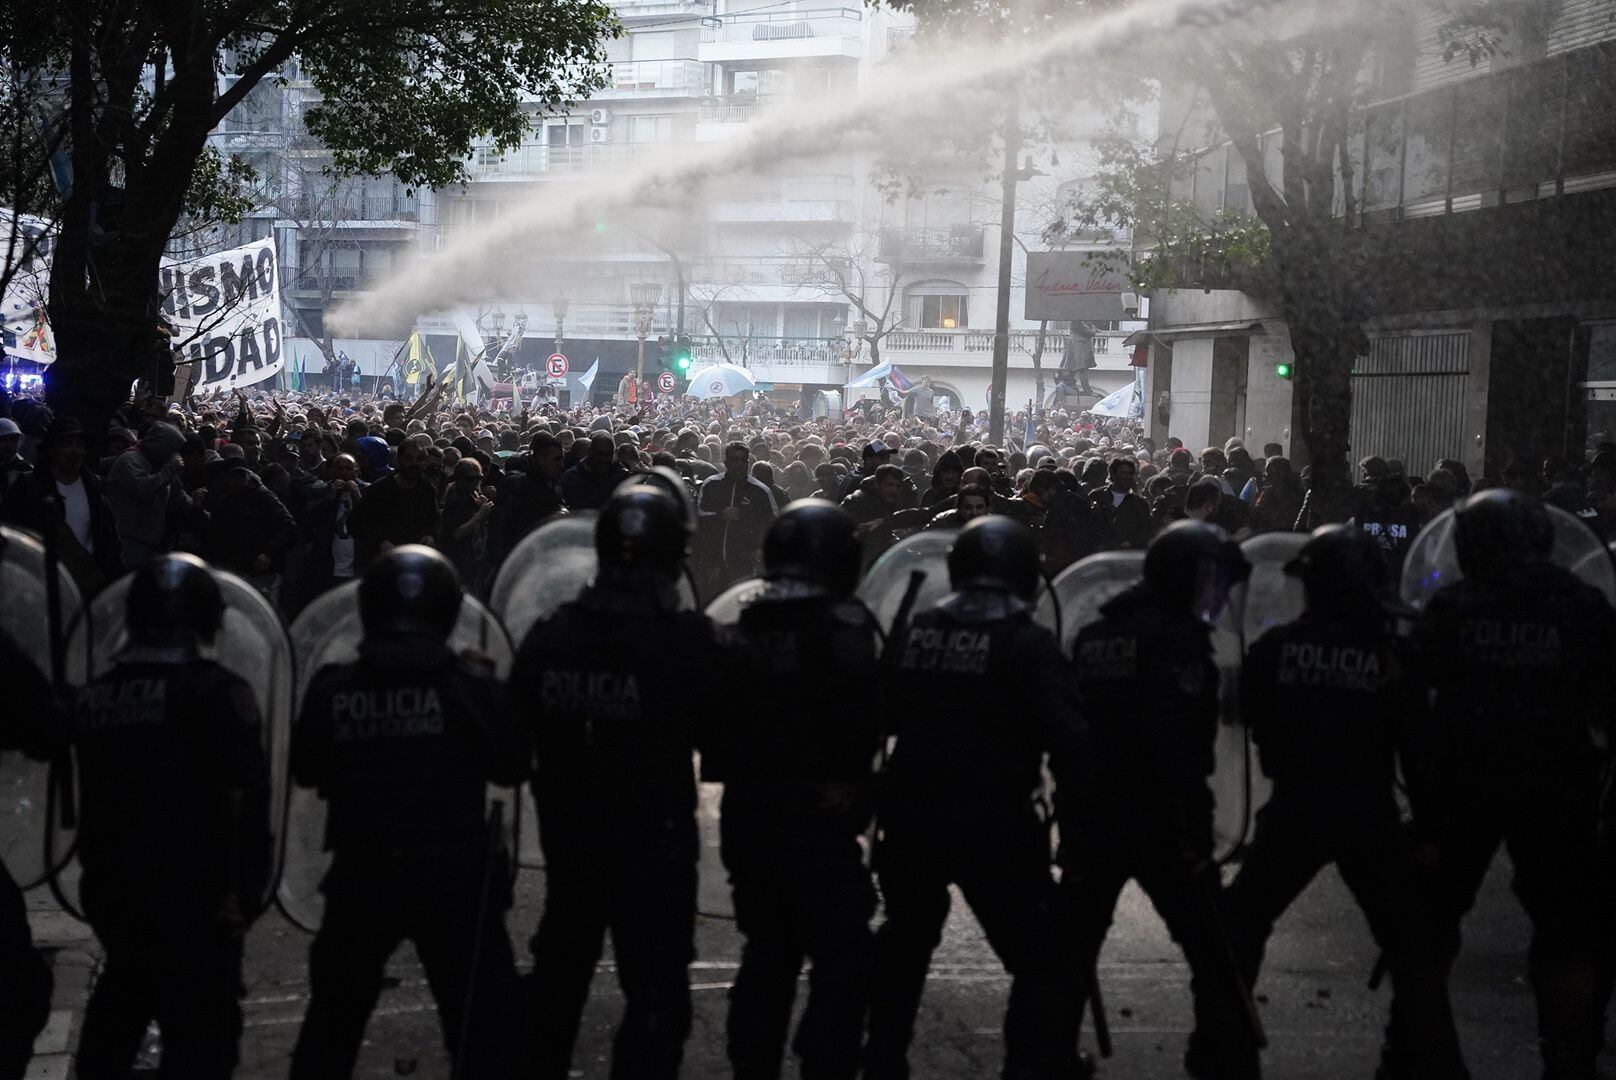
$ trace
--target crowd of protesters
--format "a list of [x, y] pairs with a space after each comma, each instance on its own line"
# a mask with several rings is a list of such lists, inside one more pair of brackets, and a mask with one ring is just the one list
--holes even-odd
[[1608, 540], [1616, 537], [1616, 446], [1599, 444], [1584, 462], [1511, 463], [1499, 477], [1471, 478], [1460, 461], [1444, 458], [1422, 472], [1398, 460], [1368, 457], [1353, 478], [1294, 468], [1280, 443], [1247, 448], [1239, 439], [1197, 450], [1170, 436], [1160, 445], [1142, 433], [1140, 421], [1058, 411], [1008, 417], [1003, 445], [989, 444], [986, 412], [955, 411], [920, 417], [874, 399], [840, 417], [805, 417], [763, 398], [711, 402], [665, 397], [636, 405], [617, 402], [502, 412], [445, 400], [440, 386], [411, 402], [333, 390], [298, 393], [259, 390], [195, 397], [182, 404], [138, 397], [96, 441], [72, 416], [56, 417], [36, 398], [7, 399], [0, 420], [0, 520], [55, 535], [62, 560], [88, 592], [159, 551], [188, 550], [255, 583], [290, 617], [321, 592], [359, 575], [376, 554], [406, 543], [428, 542], [452, 558], [471, 592], [485, 592], [502, 561], [522, 538], [552, 515], [598, 509], [625, 476], [663, 464], [685, 476], [701, 509], [692, 569], [706, 598], [751, 574], [768, 521], [791, 500], [816, 495], [842, 504], [858, 522], [868, 564], [899, 539], [920, 530], [957, 527], [982, 514], [1005, 513], [1035, 529], [1050, 574], [1100, 549], [1143, 548], [1164, 525], [1186, 518], [1215, 522], [1236, 538], [1352, 520], [1373, 536], [1386, 556], [1390, 581], [1422, 525], [1471, 491], [1501, 484], [1528, 490], [1585, 519]]

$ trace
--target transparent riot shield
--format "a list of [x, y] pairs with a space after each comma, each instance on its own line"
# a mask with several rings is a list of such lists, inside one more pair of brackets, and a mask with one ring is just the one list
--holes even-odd
[[1144, 555], [1143, 551], [1108, 551], [1089, 556], [1068, 567], [1054, 578], [1051, 588], [1041, 594], [1034, 617], [1039, 624], [1054, 632], [1057, 624], [1056, 605], [1059, 606], [1062, 651], [1069, 655], [1075, 638], [1082, 628], [1098, 620], [1104, 604], [1126, 589], [1139, 582], [1142, 578]]
[[[723, 783], [701, 781], [698, 786], [697, 820], [700, 845], [698, 867], [698, 911], [705, 915], [723, 918], [734, 918], [733, 900], [720, 850], [720, 811], [723, 793]], [[721, 594], [706, 609], [705, 614], [716, 623], [727, 626], [737, 625], [745, 607], [765, 591], [767, 584], [762, 578], [750, 578], [737, 583]], [[700, 781], [698, 754], [697, 767]]]
[[[273, 606], [257, 589], [232, 573], [213, 569], [225, 607], [222, 626], [212, 645], [203, 649], [203, 657], [215, 661], [251, 686], [263, 723], [264, 748], [270, 772], [270, 829], [275, 862], [259, 905], [260, 910], [271, 901], [283, 856], [290, 735], [295, 677], [293, 654], [286, 630]], [[97, 595], [71, 627], [69, 636], [70, 680], [80, 685], [110, 670], [128, 641], [125, 608], [132, 575], [124, 575]], [[77, 909], [77, 863], [70, 863], [57, 878], [63, 897]]]
[[[1449, 509], [1436, 516], [1416, 537], [1406, 556], [1400, 587], [1400, 598], [1411, 607], [1422, 610], [1438, 590], [1463, 578], [1458, 562], [1454, 536], [1456, 510]], [[1553, 505], [1544, 505], [1555, 531], [1551, 558], [1553, 562], [1574, 572], [1584, 581], [1600, 590], [1612, 603], [1616, 603], [1616, 568], [1597, 535], [1575, 516]]]
[[[577, 598], [598, 573], [595, 537], [596, 514], [582, 513], [553, 519], [540, 526], [515, 546], [501, 567], [490, 593], [489, 607], [499, 616], [514, 643], [519, 646], [533, 625], [554, 615], [562, 606]], [[680, 583], [681, 605], [691, 610], [697, 607], [695, 592], [687, 579]]]
[[1293, 621], [1301, 615], [1305, 599], [1300, 581], [1284, 573], [1285, 566], [1311, 538], [1307, 533], [1274, 532], [1255, 535], [1240, 546], [1252, 569], [1249, 578], [1235, 589], [1213, 633], [1214, 658], [1220, 672], [1219, 702], [1220, 716], [1215, 746], [1215, 770], [1210, 782], [1215, 800], [1214, 833], [1218, 857], [1224, 859], [1249, 842], [1256, 809], [1266, 802], [1272, 788], [1258, 766], [1248, 724], [1240, 711], [1240, 676], [1244, 654], [1258, 638], [1276, 626]]
[[914, 571], [921, 573], [923, 578], [912, 608], [914, 612], [925, 611], [951, 592], [946, 558], [957, 535], [955, 530], [927, 530], [905, 538], [883, 553], [870, 568], [857, 590], [857, 596], [869, 607], [885, 635], [890, 635]]
[[[289, 785], [287, 802], [285, 856], [276, 899], [283, 913], [294, 923], [311, 932], [319, 929], [324, 908], [320, 887], [331, 862], [325, 847], [326, 805], [312, 789]], [[299, 709], [315, 674], [328, 665], [354, 662], [363, 636], [358, 596], [359, 582], [351, 582], [318, 596], [293, 622], [290, 632], [291, 644], [299, 664], [295, 700]], [[497, 618], [476, 599], [465, 596], [448, 644], [455, 651], [472, 650], [492, 658], [497, 676], [507, 677], [514, 656], [511, 644]], [[526, 852], [519, 845], [526, 841], [536, 854], [535, 830], [523, 823], [532, 817], [531, 796], [525, 785], [515, 799], [510, 788], [490, 786], [489, 797], [504, 802], [510, 811], [505, 815], [507, 850], [517, 851], [520, 860]]]
[[[46, 680], [52, 680], [57, 662], [65, 667], [71, 663], [64, 650], [53, 650], [82, 609], [82, 599], [73, 578], [58, 565], [56, 571], [55, 615], [50, 612], [52, 598], [47, 587], [47, 554], [41, 542], [30, 534], [0, 526], [0, 630], [20, 654], [10, 661], [30, 663]], [[49, 763], [31, 760], [18, 750], [0, 750], [0, 860], [20, 889], [26, 890], [43, 884], [48, 879], [46, 830], [56, 826], [48, 812]], [[59, 835], [52, 849], [66, 853], [70, 838]], [[17, 716], [4, 723], [26, 723], [43, 718]]]

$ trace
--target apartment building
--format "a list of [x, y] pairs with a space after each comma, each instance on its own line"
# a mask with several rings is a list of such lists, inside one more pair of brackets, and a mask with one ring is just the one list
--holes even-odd
[[[1409, 25], [1389, 35], [1364, 74], [1366, 104], [1353, 116], [1353, 217], [1357, 227], [1381, 231], [1373, 250], [1370, 347], [1353, 372], [1352, 453], [1400, 458], [1422, 473], [1441, 457], [1459, 457], [1474, 475], [1498, 475], [1510, 458], [1581, 457], [1587, 440], [1616, 433], [1616, 255], [1609, 242], [1616, 224], [1616, 1], [1562, 0], [1524, 6], [1498, 52], [1476, 64], [1443, 58], [1439, 7], [1410, 4]], [[1250, 444], [1278, 441], [1300, 456], [1306, 453], [1290, 384], [1277, 373], [1292, 360], [1287, 329], [1272, 298], [1212, 287], [1152, 296], [1147, 414], [1158, 438], [1170, 433], [1197, 447], [1240, 435]], [[1242, 159], [1224, 143], [1196, 150], [1181, 195], [1208, 209], [1252, 210]]]

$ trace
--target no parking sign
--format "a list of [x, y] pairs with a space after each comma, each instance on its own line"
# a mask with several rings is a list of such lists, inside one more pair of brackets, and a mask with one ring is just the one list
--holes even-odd
[[657, 381], [657, 388], [663, 393], [672, 393], [676, 386], [676, 376], [670, 371], [665, 370], [659, 374]]
[[546, 372], [548, 377], [553, 380], [563, 380], [569, 372], [570, 366], [568, 360], [563, 354], [555, 353], [548, 357], [546, 363]]

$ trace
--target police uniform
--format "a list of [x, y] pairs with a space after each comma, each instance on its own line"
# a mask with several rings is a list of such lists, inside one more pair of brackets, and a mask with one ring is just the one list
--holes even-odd
[[403, 939], [413, 941], [432, 989], [450, 1055], [461, 1056], [465, 1078], [516, 1076], [521, 1058], [519, 984], [503, 916], [511, 901], [508, 866], [492, 854], [485, 811], [488, 784], [516, 785], [526, 774], [526, 746], [520, 730], [508, 723], [492, 679], [457, 656], [441, 638], [415, 634], [366, 638], [356, 663], [327, 666], [311, 682], [292, 741], [292, 771], [297, 784], [316, 789], [327, 803], [326, 846], [333, 858], [323, 885], [325, 916], [310, 950], [310, 1002], [292, 1059], [293, 1080], [351, 1076], [367, 1023], [381, 989], [387, 961]]
[[[0, 862], [0, 1080], [21, 1080], [31, 1057], [34, 1041], [49, 1018], [53, 980], [49, 966], [33, 947], [22, 895], [9, 870]], [[6, 723], [0, 729], [0, 752], [21, 751], [42, 760], [51, 754], [53, 737], [60, 729], [61, 714], [48, 681], [9, 636], [0, 631], [0, 680], [7, 693]]]
[[712, 626], [704, 616], [680, 610], [672, 584], [637, 588], [593, 587], [529, 633], [513, 667], [511, 704], [532, 735], [537, 767], [533, 787], [547, 872], [545, 909], [532, 944], [535, 965], [532, 986], [535, 1075], [546, 1080], [565, 1080], [605, 933], [610, 928], [625, 1009], [614, 1047], [612, 1077], [642, 1079], [676, 1077], [692, 1017], [687, 970], [693, 951], [698, 843], [695, 820], [696, 790], [693, 766], [698, 711], [691, 692], [692, 673], [711, 672], [718, 661]]
[[1048, 823], [1036, 812], [1043, 754], [1050, 753], [1060, 766], [1076, 754], [1080, 736], [1057, 646], [1051, 634], [1033, 624], [1025, 601], [1002, 590], [966, 587], [917, 616], [901, 641], [888, 692], [896, 722], [896, 746], [883, 778], [878, 810], [880, 838], [874, 859], [887, 916], [877, 935], [877, 956], [866, 1052], [866, 1076], [879, 1079], [908, 1077], [907, 1054], [931, 956], [939, 943], [950, 906], [949, 884], [957, 885], [1013, 981], [1004, 1023], [1005, 1077], [1068, 1077], [1076, 1070], [1076, 981], [1060, 953]]
[[1417, 748], [1406, 765], [1419, 840], [1434, 847], [1443, 919], [1441, 942], [1450, 960], [1459, 949], [1459, 922], [1471, 906], [1500, 842], [1507, 845], [1515, 872], [1513, 887], [1533, 924], [1529, 972], [1536, 998], [1546, 1078], [1591, 1078], [1603, 1037], [1603, 1017], [1616, 973], [1616, 893], [1609, 842], [1610, 808], [1600, 805], [1609, 767], [1612, 656], [1616, 656], [1616, 614], [1600, 594], [1557, 566], [1543, 562], [1516, 564], [1489, 581], [1468, 577], [1436, 594], [1416, 626], [1417, 673], [1431, 706], [1419, 719]]
[[879, 682], [875, 623], [861, 603], [822, 594], [794, 597], [790, 580], [773, 586], [743, 610], [739, 623], [746, 702], [771, 701], [769, 710], [730, 709], [718, 740], [723, 753], [703, 755], [704, 779], [725, 781], [721, 815], [721, 852], [733, 887], [737, 926], [746, 939], [730, 1003], [727, 1047], [737, 1080], [773, 1080], [779, 1075], [796, 986], [805, 956], [812, 960], [809, 1000], [793, 1046], [805, 1078], [853, 1078], [858, 1070], [873, 943], [869, 926], [876, 898], [857, 838], [869, 824], [873, 760], [878, 747]]
[[84, 1080], [126, 1076], [150, 1020], [156, 1019], [163, 1038], [162, 1076], [193, 1080], [228, 1076], [235, 1066], [241, 1025], [242, 945], [239, 922], [225, 914], [227, 897], [241, 909], [262, 897], [272, 867], [268, 815], [269, 781], [260, 714], [248, 684], [183, 645], [132, 645], [121, 654], [117, 666], [79, 691], [71, 727], [79, 774], [80, 812], [77, 839], [83, 909], [105, 951], [105, 963], [86, 1008], [75, 1069]]
[[1220, 882], [1213, 861], [1213, 797], [1207, 781], [1214, 768], [1219, 682], [1207, 626], [1184, 605], [1173, 605], [1140, 584], [1102, 607], [1103, 618], [1079, 632], [1071, 657], [1097, 778], [1094, 795], [1062, 816], [1061, 885], [1076, 937], [1076, 970], [1090, 972], [1111, 923], [1119, 893], [1130, 879], [1137, 881], [1184, 952], [1190, 968], [1197, 1030], [1205, 1036], [1205, 1052], [1224, 1076], [1256, 1076], [1258, 1070], [1255, 1034], [1244, 1015], [1240, 982], [1217, 909]]
[[1357, 620], [1311, 612], [1269, 632], [1252, 645], [1241, 673], [1242, 712], [1260, 749], [1262, 767], [1273, 782], [1273, 794], [1258, 815], [1254, 838], [1228, 894], [1229, 921], [1245, 980], [1254, 986], [1273, 924], [1323, 867], [1333, 862], [1367, 918], [1373, 936], [1388, 958], [1394, 993], [1382, 1077], [1465, 1077], [1443, 972], [1431, 944], [1429, 909], [1394, 795], [1395, 757], [1409, 707], [1399, 680], [1399, 654], [1382, 618]]

